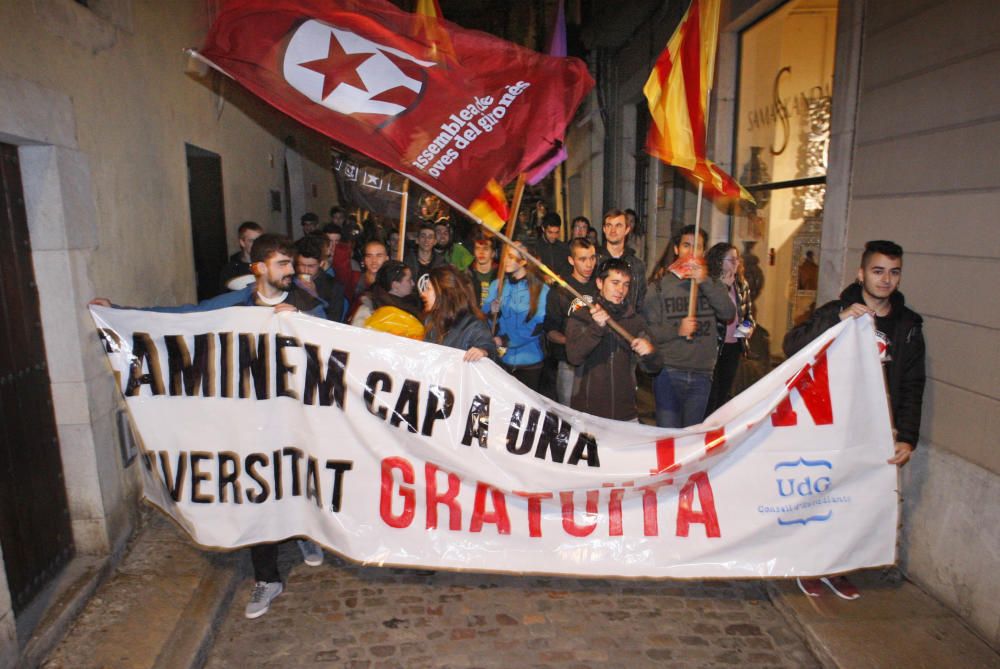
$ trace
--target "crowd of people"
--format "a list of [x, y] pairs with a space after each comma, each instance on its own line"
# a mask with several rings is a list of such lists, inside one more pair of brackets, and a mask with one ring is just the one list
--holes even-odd
[[[199, 311], [238, 305], [271, 306], [460, 349], [468, 363], [490, 357], [523, 384], [571, 408], [610, 419], [638, 422], [636, 368], [651, 376], [657, 426], [677, 429], [700, 423], [731, 397], [736, 373], [755, 328], [754, 307], [738, 249], [725, 241], [708, 248], [706, 232], [687, 225], [676, 233], [650, 269], [628, 243], [637, 223], [634, 211], [609, 209], [601, 221], [601, 242], [586, 216], [572, 219], [564, 242], [562, 220], [540, 201], [518, 213], [514, 245], [502, 245], [488, 229], [455, 216], [434, 196], [421, 201], [420, 219], [403, 238], [375, 216], [362, 221], [335, 206], [324, 226], [312, 212], [301, 217], [302, 235], [297, 241], [264, 232], [258, 224], [247, 221], [237, 228], [239, 248], [220, 275], [220, 295], [195, 305], [154, 308], [163, 311]], [[891, 242], [871, 242], [863, 257], [857, 284], [788, 333], [784, 345], [789, 355], [842, 319], [871, 313], [886, 344], [889, 387], [898, 434], [893, 464], [905, 463], [917, 442], [923, 386], [923, 345], [919, 316], [905, 307], [898, 289], [903, 250]], [[256, 584], [245, 614], [251, 618], [263, 615], [281, 590], [274, 543], [252, 548]], [[857, 596], [845, 579], [800, 582], [805, 593], [817, 597], [822, 582], [841, 596]], [[322, 551], [311, 542], [299, 541], [307, 564], [322, 563]], [[528, 256], [539, 258], [558, 278], [540, 269]], [[111, 305], [100, 297], [91, 303]]]

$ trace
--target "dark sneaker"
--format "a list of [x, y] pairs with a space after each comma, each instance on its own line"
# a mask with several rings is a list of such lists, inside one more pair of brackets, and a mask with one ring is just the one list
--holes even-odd
[[855, 600], [861, 596], [857, 588], [848, 580], [846, 576], [835, 576], [831, 577], [826, 577], [819, 579], [839, 597], [846, 600]]
[[266, 582], [260, 581], [255, 583], [250, 599], [245, 609], [245, 617], [249, 619], [254, 619], [264, 615], [269, 611], [270, 604], [283, 590], [283, 586], [281, 582]]
[[322, 548], [317, 544], [309, 540], [297, 540], [298, 545], [303, 556], [304, 563], [309, 566], [318, 566], [322, 565], [324, 557]]
[[796, 582], [800, 590], [809, 597], [819, 597], [824, 593], [823, 583], [820, 579], [808, 578], [797, 578]]

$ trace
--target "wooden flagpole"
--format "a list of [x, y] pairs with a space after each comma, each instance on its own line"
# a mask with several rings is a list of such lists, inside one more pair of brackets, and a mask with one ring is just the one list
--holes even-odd
[[[510, 246], [514, 243], [511, 239], [516, 223], [518, 212], [520, 208], [526, 183], [526, 174], [522, 172], [516, 181], [512, 204], [508, 214], [508, 219], [503, 237], [505, 241], [499, 260], [497, 294], [496, 300], [499, 306], [504, 291], [506, 274], [505, 269], [506, 260]], [[495, 335], [499, 315], [499, 308], [493, 315], [491, 330]]]
[[399, 237], [397, 245], [396, 260], [403, 261], [406, 242], [406, 233], [408, 209], [408, 192], [410, 180], [408, 178], [404, 178], [402, 189], [400, 211], [399, 232]]

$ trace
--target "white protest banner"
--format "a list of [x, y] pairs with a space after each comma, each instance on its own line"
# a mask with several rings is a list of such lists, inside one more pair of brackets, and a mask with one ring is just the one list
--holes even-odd
[[142, 461], [146, 496], [205, 546], [232, 547], [305, 535], [350, 559], [368, 563], [454, 569], [640, 577], [753, 577], [819, 575], [893, 563], [897, 521], [897, 468], [885, 463], [894, 446], [871, 319], [849, 319], [829, 331], [698, 426], [678, 431], [605, 420], [570, 410], [524, 387], [490, 361], [463, 363], [461, 351], [266, 308], [241, 307], [181, 315], [94, 307], [91, 311], [144, 447]]

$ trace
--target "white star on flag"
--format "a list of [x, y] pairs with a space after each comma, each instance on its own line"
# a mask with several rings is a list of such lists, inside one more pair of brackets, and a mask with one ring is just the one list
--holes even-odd
[[405, 52], [376, 43], [351, 32], [314, 20], [308, 20], [298, 28], [289, 42], [283, 62], [283, 75], [289, 84], [315, 102], [344, 114], [378, 114], [392, 117], [408, 108], [399, 101], [415, 100], [422, 87], [422, 82], [405, 73], [400, 65], [414, 64], [406, 69], [412, 73], [419, 72], [419, 67], [433, 67], [435, 63], [418, 59]]

